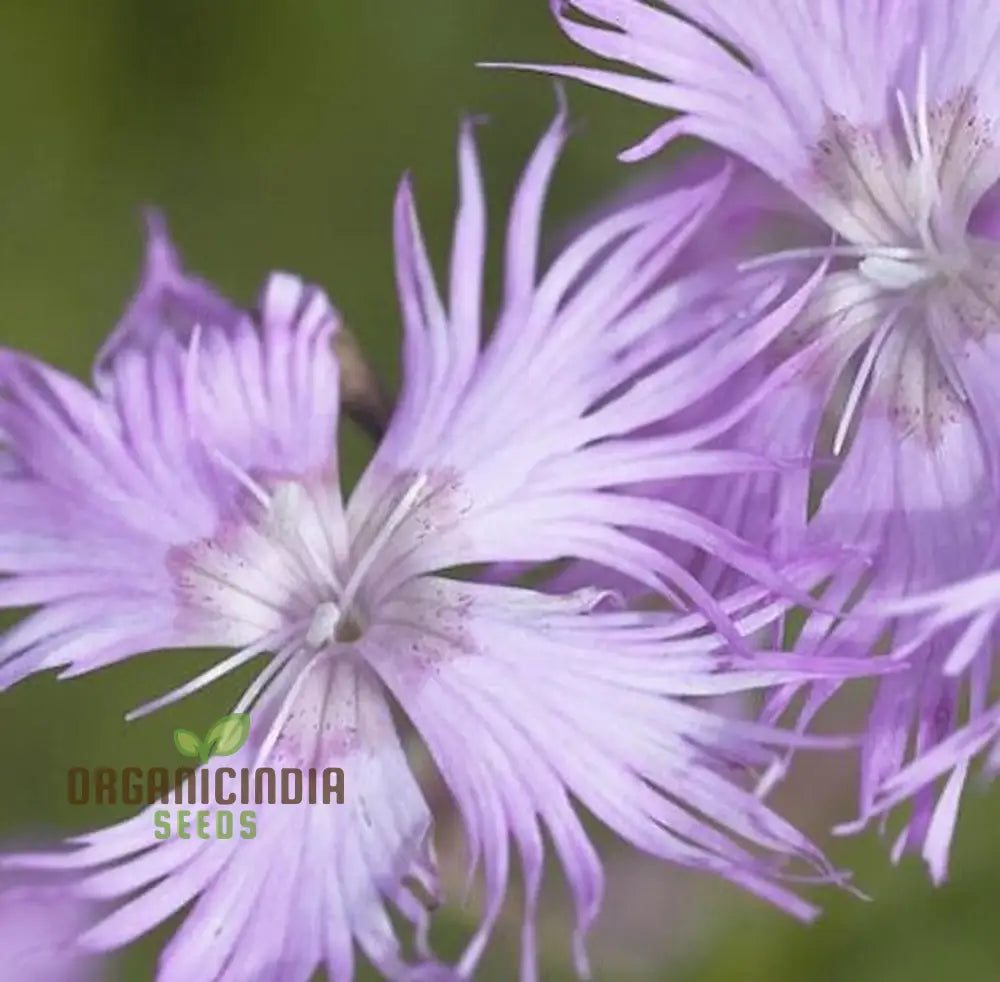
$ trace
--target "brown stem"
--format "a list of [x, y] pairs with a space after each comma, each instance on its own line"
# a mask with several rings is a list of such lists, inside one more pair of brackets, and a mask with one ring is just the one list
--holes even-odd
[[392, 411], [391, 402], [373, 369], [366, 359], [358, 341], [351, 331], [342, 326], [334, 336], [333, 344], [340, 366], [341, 406], [348, 417], [376, 442], [384, 435]]

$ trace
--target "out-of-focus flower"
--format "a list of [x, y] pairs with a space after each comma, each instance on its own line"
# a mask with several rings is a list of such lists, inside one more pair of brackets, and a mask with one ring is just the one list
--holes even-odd
[[[776, 350], [815, 349], [815, 361], [795, 382], [767, 401], [737, 436], [736, 445], [750, 449], [769, 441], [790, 456], [813, 454], [820, 465], [813, 486], [801, 475], [774, 479], [773, 504], [786, 541], [834, 541], [856, 546], [874, 558], [871, 564], [845, 562], [825, 588], [829, 605], [852, 604], [863, 591], [875, 598], [928, 590], [983, 570], [992, 541], [1000, 456], [1000, 408], [995, 381], [1000, 365], [1000, 253], [996, 208], [1000, 162], [996, 123], [1000, 109], [1000, 7], [968, 1], [784, 3], [779, 0], [678, 0], [668, 6], [637, 0], [561, 0], [552, 7], [565, 34], [592, 52], [641, 70], [645, 77], [590, 68], [534, 66], [679, 112], [623, 158], [634, 159], [653, 153], [680, 135], [697, 135], [747, 160], [776, 183], [758, 209], [758, 225], [775, 224], [795, 247], [756, 255], [746, 268], [768, 263], [788, 270], [821, 256], [832, 263], [823, 283]], [[863, 753], [860, 812], [871, 814], [876, 798], [912, 756], [928, 752], [985, 705], [992, 650], [950, 654], [958, 634], [944, 629], [914, 646], [915, 624], [889, 615], [850, 622], [814, 616], [799, 639], [803, 650], [866, 653], [885, 643], [912, 650], [913, 671], [885, 678], [879, 688]], [[944, 876], [962, 769], [939, 802], [930, 788], [922, 793], [893, 854], [920, 849], [936, 880]], [[820, 685], [799, 718], [805, 726], [837, 686]], [[790, 702], [791, 689], [771, 706], [775, 714]], [[808, 526], [810, 497], [823, 495]]]
[[[815, 910], [789, 890], [783, 861], [804, 858], [820, 881], [836, 879], [815, 847], [740, 785], [739, 775], [772, 760], [775, 747], [811, 745], [810, 739], [718, 715], [688, 700], [790, 681], [868, 672], [867, 664], [752, 653], [746, 637], [781, 612], [760, 585], [718, 600], [641, 535], [672, 536], [773, 585], [774, 575], [753, 548], [685, 508], [622, 487], [775, 466], [758, 455], [703, 446], [748, 409], [666, 436], [641, 434], [717, 391], [733, 374], [722, 349], [762, 350], [800, 312], [812, 283], [786, 297], [779, 275], [742, 311], [704, 309], [700, 292], [665, 281], [671, 262], [720, 198], [728, 174], [615, 213], [580, 234], [539, 277], [537, 257], [542, 202], [565, 135], [561, 114], [528, 163], [509, 216], [502, 308], [486, 343], [481, 331], [484, 202], [472, 131], [464, 129], [459, 144], [460, 199], [446, 302], [437, 292], [406, 180], [394, 213], [397, 270], [405, 330], [403, 388], [387, 432], [345, 508], [336, 471], [337, 369], [329, 342], [338, 320], [321, 293], [288, 276], [271, 277], [256, 321], [183, 273], [161, 226], [153, 222], [144, 284], [97, 364], [97, 394], [22, 355], [3, 354], [0, 422], [7, 442], [0, 491], [7, 523], [0, 533], [3, 603], [43, 605], [3, 640], [5, 684], [54, 666], [79, 674], [159, 646], [218, 645], [238, 649], [206, 673], [140, 710], [156, 709], [267, 653], [267, 662], [235, 710], [253, 712], [254, 732], [240, 759], [250, 766], [343, 767], [344, 805], [261, 807], [254, 841], [156, 840], [152, 811], [79, 840], [75, 852], [10, 859], [10, 865], [74, 870], [82, 893], [121, 904], [81, 940], [96, 951], [121, 946], [199, 898], [161, 961], [159, 980], [306, 978], [321, 964], [339, 981], [353, 977], [353, 942], [390, 978], [447, 977], [423, 944], [426, 895], [435, 895], [430, 813], [409, 769], [389, 709], [394, 698], [418, 730], [462, 813], [472, 870], [483, 867], [485, 916], [454, 971], [464, 979], [475, 969], [506, 894], [512, 836], [521, 856], [526, 893], [521, 978], [536, 978], [534, 922], [547, 831], [561, 860], [576, 904], [576, 964], [586, 973], [583, 938], [601, 902], [602, 866], [570, 801], [577, 800], [633, 845], [655, 856], [723, 876], [803, 918]], [[689, 613], [620, 611], [601, 589], [556, 593], [452, 578], [447, 571], [487, 563], [542, 563], [586, 559], [702, 609]], [[387, 911], [392, 906], [416, 927], [418, 964], [407, 963]]]
[[[1000, 771], [1000, 701], [989, 699], [994, 689], [996, 669], [994, 663], [1000, 632], [1000, 573], [995, 570], [926, 593], [872, 604], [870, 613], [887, 617], [906, 617], [915, 620], [908, 643], [897, 652], [897, 657], [905, 657], [913, 647], [936, 645], [946, 653], [942, 671], [947, 680], [959, 679], [967, 671], [972, 677], [967, 721], [938, 743], [922, 748], [913, 760], [881, 784], [871, 807], [871, 817], [882, 815], [907, 802], [926, 802], [935, 792], [935, 786], [943, 782], [938, 805], [925, 830], [930, 855], [947, 857], [962, 793], [974, 759], [982, 753], [985, 758], [984, 774], [993, 779]], [[931, 867], [936, 876], [944, 876], [946, 866]]]
[[8, 872], [0, 876], [0, 959], [5, 977], [23, 982], [97, 982], [101, 977], [101, 959], [77, 946], [78, 935], [93, 914], [93, 903], [67, 892], [65, 880], [37, 875], [29, 877]]

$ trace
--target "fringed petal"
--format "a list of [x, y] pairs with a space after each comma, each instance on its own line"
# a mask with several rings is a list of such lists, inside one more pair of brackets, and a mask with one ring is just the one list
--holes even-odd
[[66, 666], [69, 674], [88, 671], [143, 651], [173, 646], [225, 643], [228, 637], [194, 628], [195, 619], [184, 616], [172, 559], [176, 551], [216, 535], [257, 482], [335, 472], [334, 441], [338, 410], [337, 369], [329, 343], [337, 318], [321, 293], [289, 276], [273, 275], [262, 296], [259, 327], [200, 282], [183, 276], [160, 221], [152, 220], [145, 278], [131, 307], [98, 363], [99, 393], [18, 353], [0, 352], [0, 507], [5, 518], [0, 540], [0, 604], [11, 607], [42, 603], [47, 606], [0, 642], [0, 685], [7, 685], [37, 670]]
[[[606, 597], [592, 591], [557, 597], [520, 589], [423, 577], [400, 588], [358, 646], [418, 728], [456, 800], [465, 825], [471, 874], [481, 863], [485, 882], [484, 918], [458, 966], [464, 976], [472, 973], [500, 910], [509, 872], [508, 835], [512, 835], [521, 857], [527, 891], [520, 977], [525, 982], [538, 978], [533, 926], [542, 859], [539, 824], [551, 836], [574, 897], [577, 917], [574, 948], [578, 973], [588, 973], [583, 939], [599, 908], [603, 882], [601, 865], [570, 803], [575, 799], [633, 845], [656, 856], [729, 878], [798, 917], [810, 918], [815, 910], [787, 888], [798, 876], [781, 864], [800, 859], [816, 870], [808, 879], [839, 880], [815, 847], [732, 779], [732, 765], [763, 767], [773, 758], [772, 747], [825, 742], [791, 736], [761, 725], [726, 720], [678, 697], [742, 690], [819, 672], [832, 675], [866, 673], [874, 666], [853, 660], [783, 660], [783, 656], [741, 660], [700, 619], [604, 610]], [[737, 618], [745, 629], [756, 627], [759, 611]]]
[[[412, 966], [404, 957], [386, 908], [391, 904], [417, 928], [421, 965], [436, 965], [426, 947], [426, 910], [411, 887], [414, 882], [433, 897], [437, 889], [430, 839], [430, 816], [401, 748], [383, 690], [366, 669], [327, 660], [311, 669], [286, 671], [285, 682], [269, 689], [256, 709], [250, 742], [234, 756], [211, 759], [205, 767], [213, 777], [225, 765], [234, 773], [223, 793], [236, 795], [234, 805], [175, 797], [155, 804], [127, 822], [77, 839], [73, 852], [9, 855], [7, 868], [54, 870], [71, 877], [72, 895], [118, 905], [111, 913], [81, 933], [80, 947], [97, 953], [126, 945], [195, 900], [194, 905], [160, 958], [157, 982], [186, 982], [195, 977], [216, 982], [249, 982], [278, 975], [292, 982], [305, 982], [322, 966], [339, 982], [354, 979], [355, 942], [387, 979], [411, 978]], [[273, 768], [279, 788], [283, 767], [300, 772], [302, 801], [241, 802], [240, 771], [251, 767], [251, 796], [258, 768]], [[308, 770], [340, 767], [342, 800], [308, 802]], [[192, 824], [200, 811], [208, 811], [209, 838], [176, 836], [180, 814], [185, 809]], [[230, 813], [230, 837], [217, 837], [219, 815]], [[324, 781], [320, 774], [315, 785], [322, 796]]]

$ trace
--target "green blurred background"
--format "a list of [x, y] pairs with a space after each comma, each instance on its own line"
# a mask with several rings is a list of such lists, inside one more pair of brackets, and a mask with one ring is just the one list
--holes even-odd
[[[5, 138], [0, 160], [0, 338], [80, 375], [123, 307], [136, 279], [141, 253], [139, 208], [149, 202], [162, 206], [189, 265], [247, 303], [270, 268], [291, 269], [323, 284], [387, 379], [396, 379], [398, 327], [390, 249], [391, 196], [403, 170], [413, 170], [425, 230], [436, 258], [445, 256], [454, 199], [454, 138], [462, 113], [486, 114], [491, 122], [479, 131], [495, 224], [527, 153], [554, 111], [553, 87], [541, 79], [475, 69], [476, 60], [577, 58], [549, 20], [545, 0], [298, 0], [288, 3], [94, 1], [0, 4], [0, 117]], [[807, 929], [718, 884], [662, 868], [601, 838], [610, 870], [605, 912], [591, 942], [596, 978], [603, 980], [900, 982], [1000, 980], [1000, 788], [970, 795], [960, 824], [952, 882], [934, 891], [915, 861], [893, 870], [875, 837], [829, 843], [836, 863], [854, 867], [873, 904], [828, 891], [826, 918]], [[1, 697], [0, 837], [63, 834], [124, 817], [127, 810], [71, 808], [65, 804], [64, 775], [68, 766], [174, 763], [170, 734], [176, 725], [203, 731], [247, 680], [243, 675], [140, 723], [125, 726], [123, 712], [208, 665], [212, 654], [189, 652], [147, 657], [74, 683], [35, 678]], [[615, 163], [614, 152], [645, 132], [657, 114], [575, 86], [569, 94], [577, 131], [558, 174], [549, 212], [553, 231], [663, 162], [630, 169]], [[817, 836], [833, 821], [851, 817], [851, 774], [847, 763], [814, 758], [800, 765], [783, 804]], [[553, 875], [542, 919], [546, 980], [568, 978], [566, 895]], [[490, 981], [514, 978], [518, 920], [516, 895], [481, 977]], [[128, 982], [150, 980], [164, 929], [120, 958], [108, 975]], [[473, 916], [456, 909], [444, 917], [439, 940], [445, 951], [458, 945]], [[348, 433], [344, 448], [349, 472], [357, 473], [367, 451], [364, 439]]]

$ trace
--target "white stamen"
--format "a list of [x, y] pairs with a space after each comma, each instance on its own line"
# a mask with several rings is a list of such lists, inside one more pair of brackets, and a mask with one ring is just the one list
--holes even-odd
[[255, 497], [264, 508], [270, 508], [270, 497], [264, 489], [245, 471], [218, 449], [214, 448], [210, 451], [211, 457]]
[[259, 750], [253, 765], [254, 770], [264, 765], [275, 745], [288, 716], [289, 711], [312, 672], [321, 659], [329, 657], [327, 653], [320, 651], [311, 657], [307, 663], [302, 667], [282, 701], [279, 710], [269, 731]]
[[930, 155], [932, 150], [929, 127], [927, 90], [928, 92], [928, 77], [927, 54], [926, 45], [921, 50], [918, 65], [917, 92], [917, 110], [916, 115], [920, 144], [926, 157]]
[[861, 245], [848, 244], [799, 248], [772, 252], [739, 264], [737, 268], [740, 273], [787, 260], [808, 259], [824, 259], [838, 257], [860, 258], [869, 257], [879, 257], [889, 260], [917, 260], [923, 257], [923, 250], [902, 246]]
[[204, 672], [175, 689], [156, 699], [142, 705], [126, 714], [125, 719], [129, 722], [139, 719], [176, 702], [197, 691], [246, 663], [271, 648], [278, 646], [291, 635], [301, 629], [302, 624], [295, 624], [277, 632], [272, 632], [253, 644], [238, 651], [214, 665]]
[[938, 251], [931, 226], [931, 220], [940, 197], [940, 189], [937, 173], [937, 165], [931, 140], [928, 104], [928, 74], [926, 48], [919, 55], [914, 106], [912, 112], [901, 89], [896, 91], [896, 99], [911, 161], [909, 189], [910, 203], [915, 209], [914, 217], [916, 228], [926, 252], [933, 255]]
[[878, 355], [891, 329], [900, 314], [898, 308], [887, 317], [870, 342], [860, 367], [855, 377], [836, 431], [833, 447], [834, 454], [839, 455], [843, 448], [847, 435], [861, 399], [861, 395], [872, 372]]
[[278, 673], [298, 654], [303, 650], [299, 645], [298, 640], [280, 650], [253, 680], [245, 693], [241, 696], [233, 710], [234, 713], [247, 712], [254, 704], [261, 693]]
[[908, 150], [912, 161], [920, 159], [920, 150], [916, 135], [914, 131], [912, 117], [905, 95], [901, 89], [897, 89], [895, 93]]
[[348, 581], [341, 599], [341, 606], [344, 611], [349, 608], [362, 581], [376, 559], [380, 550], [405, 519], [429, 480], [428, 475], [421, 472], [414, 480], [395, 507], [382, 527], [378, 532], [364, 554], [359, 559]]
[[330, 561], [324, 561], [313, 542], [308, 538], [303, 529], [303, 518], [308, 508], [314, 507], [305, 488], [297, 482], [283, 482], [276, 487], [270, 498], [269, 511], [273, 520], [273, 528], [281, 542], [306, 576], [325, 583], [338, 593], [344, 592]]

